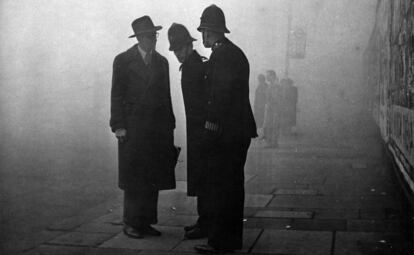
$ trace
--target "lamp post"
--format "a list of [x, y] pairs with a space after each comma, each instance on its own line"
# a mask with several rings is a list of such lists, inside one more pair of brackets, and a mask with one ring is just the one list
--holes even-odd
[[292, 1], [294, 0], [288, 0], [288, 12], [287, 17], [288, 21], [287, 28], [286, 50], [285, 63], [285, 77], [288, 77], [289, 74], [290, 58], [289, 50], [290, 46], [291, 31], [292, 15]]

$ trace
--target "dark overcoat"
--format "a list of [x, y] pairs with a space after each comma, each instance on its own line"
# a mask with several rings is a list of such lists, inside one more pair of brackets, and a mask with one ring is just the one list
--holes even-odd
[[257, 86], [255, 93], [254, 106], [254, 115], [257, 127], [262, 128], [263, 126], [265, 113], [265, 109], [267, 96], [268, 85], [266, 83], [262, 83]]
[[187, 194], [190, 196], [196, 196], [200, 191], [204, 189], [205, 177], [205, 173], [207, 170], [207, 161], [203, 151], [202, 136], [203, 138], [204, 125], [206, 118], [207, 92], [207, 85], [204, 78], [205, 70], [205, 64], [201, 56], [195, 51], [193, 51], [180, 68], [182, 72], [181, 81], [186, 117], [187, 145]]
[[286, 97], [287, 105], [287, 111], [286, 109], [287, 115], [287, 126], [290, 127], [296, 126], [296, 117], [297, 107], [298, 95], [298, 91], [297, 87], [290, 84], [287, 87], [285, 97]]
[[173, 165], [175, 151], [173, 133], [175, 126], [175, 118], [173, 112], [170, 91], [169, 71], [168, 60], [155, 51], [152, 54], [151, 64], [146, 66], [138, 50], [138, 45], [132, 47], [114, 58], [111, 97], [111, 114], [110, 125], [113, 132], [120, 128], [125, 128], [127, 132], [127, 141], [119, 144], [119, 187], [124, 190], [133, 191], [138, 191], [143, 187], [153, 186], [160, 190], [175, 188], [174, 163]]
[[250, 69], [248, 61], [243, 51], [226, 38], [219, 42], [220, 46], [213, 50], [208, 63], [207, 76], [209, 87], [209, 98], [207, 108], [207, 120], [220, 126], [220, 141], [226, 143], [231, 143], [248, 138], [257, 137], [256, 123], [255, 122], [249, 99], [249, 79]]
[[250, 139], [257, 136], [255, 123], [249, 99], [249, 63], [243, 51], [226, 38], [215, 43], [213, 51], [208, 62], [207, 75], [209, 94], [207, 109], [207, 121], [213, 123], [219, 127], [217, 132], [213, 130], [206, 132], [206, 143], [210, 144], [208, 154], [207, 188], [211, 211], [211, 227], [208, 238], [208, 243], [215, 248], [232, 250], [242, 248], [244, 195], [244, 166], [248, 148], [250, 144]]

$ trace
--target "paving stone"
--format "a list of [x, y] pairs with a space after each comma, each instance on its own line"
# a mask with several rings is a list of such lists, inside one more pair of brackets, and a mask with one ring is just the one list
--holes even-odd
[[277, 218], [298, 218], [311, 219], [313, 215], [313, 212], [309, 211], [291, 211], [269, 210], [260, 210], [253, 216], [258, 217]]
[[245, 185], [245, 192], [248, 194], [272, 194], [276, 187], [275, 188], [275, 184], [269, 183], [264, 183], [250, 182]]
[[292, 220], [290, 219], [286, 219], [266, 218], [246, 218], [244, 222], [244, 228], [263, 229], [286, 229], [291, 224]]
[[319, 173], [315, 174], [307, 174], [302, 178], [298, 180], [298, 184], [299, 183], [314, 185], [322, 185], [326, 180], [328, 176], [327, 174]]
[[50, 231], [46, 230], [35, 234], [27, 238], [9, 241], [3, 242], [5, 241], [1, 241], [0, 247], [2, 252], [5, 254], [18, 254], [19, 252], [26, 251], [33, 248], [38, 246], [50, 240], [55, 238], [60, 235], [64, 234], [66, 232], [60, 231]]
[[308, 189], [310, 185], [308, 184], [303, 183], [299, 183], [295, 182], [297, 183], [274, 183], [273, 185], [274, 189]]
[[166, 251], [162, 251], [148, 250], [142, 251], [138, 254], [141, 255], [198, 255], [201, 253], [196, 252], [193, 248], [193, 251], [191, 252], [180, 252]]
[[371, 220], [375, 219], [376, 220], [382, 220], [386, 219], [386, 215], [384, 210], [360, 209], [359, 216], [360, 219], [364, 219]]
[[366, 169], [368, 167], [366, 163], [356, 162], [357, 163], [353, 163], [352, 166], [353, 169]]
[[272, 194], [279, 195], [317, 195], [318, 193], [318, 191], [317, 190], [309, 189], [276, 189], [274, 193]]
[[177, 226], [182, 227], [188, 225], [194, 224], [197, 221], [198, 217], [199, 216], [183, 215], [174, 215], [171, 217], [166, 218], [163, 220], [159, 220], [158, 225], [165, 226]]
[[253, 179], [255, 176], [254, 174], [245, 174], [245, 183], [246, 183]]
[[207, 238], [203, 238], [201, 239], [189, 240], [185, 239], [181, 240], [177, 246], [173, 248], [172, 252], [173, 251], [179, 253], [190, 252], [194, 252], [194, 246], [197, 245], [206, 244], [207, 242]]
[[114, 234], [102, 233], [89, 233], [75, 232], [71, 232], [66, 234], [59, 236], [52, 240], [47, 243], [52, 244], [68, 245], [77, 246], [97, 246], [104, 242], [114, 236], [112, 235]]
[[[268, 207], [296, 208], [317, 209], [331, 209], [333, 208], [337, 210], [340, 209], [357, 209], [361, 207], [367, 201], [363, 201], [357, 198], [359, 197], [335, 196], [304, 196], [282, 195], [276, 195], [269, 204]], [[378, 204], [378, 200], [374, 206], [381, 207], [381, 204]]]
[[114, 233], [112, 234], [119, 233], [122, 229], [122, 225], [117, 225], [109, 223], [103, 222], [98, 222], [94, 221], [94, 222], [87, 223], [82, 225], [74, 230], [76, 232], [96, 233]]
[[24, 254], [31, 255], [57, 255], [55, 254], [64, 255], [115, 255], [113, 254], [120, 255], [136, 255], [137, 251], [127, 249], [105, 248], [82, 247], [70, 246], [56, 245], [58, 246], [50, 245], [43, 245], [38, 247], [30, 252]]
[[304, 176], [297, 175], [290, 173], [288, 174], [284, 173], [286, 174], [279, 173], [281, 174], [273, 174], [259, 175], [255, 177], [253, 181], [257, 183], [270, 183], [277, 184], [275, 183], [283, 184], [287, 184], [285, 183], [292, 184], [296, 184], [301, 182], [299, 182], [303, 177]]
[[177, 214], [184, 214], [197, 215], [196, 206], [196, 197], [189, 197], [185, 192], [169, 191], [161, 191], [159, 197], [158, 208], [160, 213], [168, 211], [172, 211]]
[[113, 223], [122, 222], [122, 213], [115, 212], [111, 212], [113, 213], [106, 214], [94, 220], [94, 222], [107, 223]]
[[259, 236], [262, 232], [264, 230], [258, 229], [244, 229], [243, 236], [243, 248], [239, 251], [243, 252], [247, 252], [252, 248]]
[[259, 209], [261, 208], [256, 207], [245, 207], [244, 210], [244, 217], [253, 217], [255, 213], [256, 214], [258, 210]]
[[360, 219], [356, 220], [348, 220], [347, 223], [347, 231], [366, 232], [400, 232], [402, 227], [402, 225], [401, 221], [397, 220], [369, 220]]
[[294, 219], [292, 223], [291, 224], [291, 228], [289, 229], [296, 230], [301, 230], [322, 231], [345, 231], [347, 228], [347, 221], [344, 219]]
[[272, 195], [253, 194], [246, 194], [245, 199], [245, 203], [243, 204], [247, 207], [265, 207], [273, 197]]
[[386, 254], [390, 255], [405, 254], [409, 254], [404, 252], [404, 245], [400, 243], [403, 239], [400, 235], [396, 234], [374, 233], [348, 232], [336, 232], [335, 249], [334, 255], [354, 255], [377, 254]]
[[387, 208], [391, 208], [400, 209], [401, 207], [400, 201], [391, 197], [374, 195], [367, 195], [365, 196], [359, 196], [359, 199], [358, 204], [360, 209], [361, 207], [361, 210], [373, 210], [378, 209], [382, 210]]
[[293, 208], [324, 208], [330, 205], [328, 204], [330, 203], [325, 202], [325, 198], [319, 197], [321, 196], [315, 197], [312, 196], [310, 197], [286, 195], [277, 195], [279, 196], [275, 196], [269, 204], [268, 207], [272, 207]]
[[117, 195], [107, 201], [95, 206], [80, 214], [72, 217], [67, 218], [63, 220], [53, 224], [46, 228], [49, 230], [60, 230], [64, 231], [71, 230], [79, 226], [84, 223], [91, 221], [101, 216], [118, 209], [120, 207], [119, 203], [122, 198], [118, 195]]
[[66, 231], [71, 230], [77, 227], [86, 222], [90, 218], [86, 218], [81, 216], [74, 216], [76, 217], [72, 217], [64, 219], [63, 220], [53, 224], [50, 226], [46, 228], [49, 230], [57, 230]]
[[329, 255], [331, 250], [332, 237], [332, 233], [330, 232], [303, 231], [285, 230], [267, 230], [266, 228], [253, 248], [252, 252], [276, 254], [289, 254], [302, 255], [300, 254], [309, 255], [309, 254], [316, 255]]
[[142, 250], [155, 250], [168, 251], [174, 248], [183, 238], [184, 233], [182, 227], [174, 227], [160, 226], [155, 227], [163, 233], [160, 237], [146, 236], [142, 239], [136, 239], [130, 238], [123, 233], [120, 233], [112, 238], [103, 243], [100, 247], [121, 248], [125, 249]]
[[176, 181], [176, 187], [175, 191], [183, 192], [187, 192], [187, 181]]
[[[114, 248], [106, 248], [96, 247], [98, 248], [93, 248], [89, 249], [86, 255], [137, 255], [137, 253], [137, 251], [128, 249]], [[140, 253], [138, 253], [140, 255], [142, 254]]]
[[24, 254], [27, 255], [57, 255], [55, 254], [64, 255], [75, 255], [88, 254], [88, 251], [92, 248], [86, 247], [76, 247], [72, 246], [52, 245], [42, 245], [27, 253]]
[[[262, 230], [258, 229], [244, 229], [243, 236], [243, 248], [239, 251], [242, 252], [248, 252], [249, 250], [253, 245], [257, 239]], [[194, 250], [194, 246], [197, 245], [202, 244], [206, 244], [207, 242], [207, 238], [203, 238], [205, 239], [189, 240], [182, 240], [173, 250], [173, 251], [178, 252], [193, 252]]]
[[326, 209], [316, 208], [318, 209], [314, 209], [314, 218], [317, 219], [358, 219], [359, 217], [359, 210], [357, 209], [339, 209], [331, 208]]

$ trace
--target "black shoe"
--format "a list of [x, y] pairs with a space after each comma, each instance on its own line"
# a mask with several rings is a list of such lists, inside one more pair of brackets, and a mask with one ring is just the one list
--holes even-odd
[[127, 225], [125, 225], [123, 229], [124, 234], [132, 238], [139, 239], [140, 239], [144, 238], [144, 233], [141, 231], [137, 229]]
[[235, 251], [233, 250], [220, 250], [213, 247], [207, 244], [201, 244], [203, 245], [198, 245], [194, 246], [194, 249], [198, 252], [204, 254], [219, 254], [232, 253]]
[[196, 222], [195, 224], [187, 226], [184, 227], [184, 229], [186, 232], [189, 231], [193, 230], [194, 228], [198, 226], [198, 225]]
[[142, 228], [140, 228], [140, 232], [141, 231], [145, 234], [147, 234], [153, 236], [161, 236], [162, 233], [153, 227], [149, 225], [147, 226], [146, 226]]
[[207, 232], [203, 230], [203, 229], [198, 226], [196, 226], [196, 227], [189, 231], [186, 231], [184, 237], [187, 239], [199, 239], [207, 237]]

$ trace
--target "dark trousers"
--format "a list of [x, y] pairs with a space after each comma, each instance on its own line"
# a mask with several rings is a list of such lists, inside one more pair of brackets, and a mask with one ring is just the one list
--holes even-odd
[[211, 221], [209, 211], [209, 206], [207, 194], [204, 191], [203, 193], [199, 193], [197, 197], [197, 212], [199, 216], [197, 221], [197, 225], [204, 231], [208, 231], [209, 228], [211, 224]]
[[157, 214], [158, 194], [158, 190], [151, 187], [146, 187], [139, 191], [124, 191], [124, 211], [123, 218], [125, 224], [135, 228], [138, 228], [146, 226], [157, 223]]
[[242, 249], [243, 232], [244, 190], [244, 166], [246, 161], [247, 153], [251, 141], [250, 138], [242, 141], [224, 145], [219, 145], [211, 151], [208, 157], [208, 182], [207, 186], [209, 200], [211, 207], [211, 225], [208, 236], [208, 244], [217, 249], [226, 250]]

